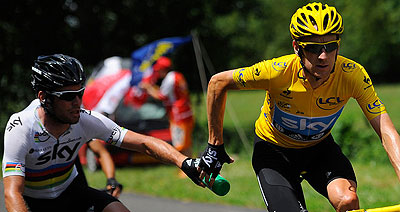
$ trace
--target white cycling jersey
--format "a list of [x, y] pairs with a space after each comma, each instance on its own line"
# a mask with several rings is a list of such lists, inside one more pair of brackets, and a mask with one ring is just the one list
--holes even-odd
[[81, 146], [88, 141], [95, 138], [103, 140], [112, 145], [120, 146], [127, 130], [119, 126], [111, 120], [107, 118], [99, 113], [82, 109], [79, 122], [71, 125], [69, 129], [57, 139], [49, 133], [47, 131], [37, 115], [37, 108], [41, 106], [38, 100], [34, 100], [26, 109], [11, 116], [6, 126], [4, 140], [3, 173], [3, 177], [17, 175], [25, 177], [25, 182], [24, 195], [35, 198], [50, 199], [58, 197], [70, 184], [78, 174], [74, 164], [75, 159]]

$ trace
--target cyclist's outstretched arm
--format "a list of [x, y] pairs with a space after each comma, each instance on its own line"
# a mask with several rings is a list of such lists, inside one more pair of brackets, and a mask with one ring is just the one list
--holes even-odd
[[140, 152], [146, 154], [159, 160], [169, 164], [173, 164], [180, 168], [181, 168], [183, 162], [187, 157], [178, 151], [172, 146], [166, 142], [157, 138], [141, 134], [128, 130], [125, 136], [121, 145], [122, 148]]
[[193, 182], [201, 187], [206, 187], [202, 182], [196, 167], [194, 166], [188, 165], [192, 159], [187, 157], [177, 150], [171, 145], [164, 141], [157, 138], [141, 134], [128, 130], [121, 144], [121, 147], [127, 149], [144, 153], [159, 160], [169, 164], [173, 164], [180, 168]]
[[209, 82], [208, 86], [207, 97], [207, 113], [209, 134], [209, 138], [208, 143], [214, 145], [219, 145], [223, 144], [222, 134], [223, 128], [223, 122], [226, 100], [228, 90], [236, 90], [238, 89], [233, 79], [233, 70], [229, 70], [231, 71], [226, 71], [213, 75]]
[[24, 200], [22, 195], [24, 190], [24, 183], [25, 181], [23, 176], [19, 176], [15, 175], [16, 176], [8, 176], [3, 179], [4, 187], [5, 202], [6, 208], [8, 212], [26, 212], [28, 211]]
[[[212, 186], [217, 175], [221, 171], [223, 163], [231, 163], [235, 161], [225, 152], [223, 138], [223, 121], [226, 102], [227, 94], [228, 90], [238, 89], [233, 78], [233, 70], [226, 71], [213, 75], [208, 84], [207, 99], [207, 114], [209, 135], [208, 144], [203, 154], [202, 154], [200, 163], [198, 169], [202, 180], [205, 176], [206, 181], [209, 181], [209, 185]], [[208, 179], [212, 176], [211, 180]]]
[[370, 121], [371, 124], [374, 129], [382, 141], [382, 143], [394, 168], [399, 180], [400, 180], [400, 137], [393, 124], [388, 114], [384, 113], [376, 117]]

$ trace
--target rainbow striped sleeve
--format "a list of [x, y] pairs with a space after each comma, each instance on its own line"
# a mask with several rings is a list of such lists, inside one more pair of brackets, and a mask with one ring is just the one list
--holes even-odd
[[23, 174], [25, 171], [24, 164], [17, 162], [6, 162], [4, 169], [4, 171], [6, 174], [13, 173], [13, 172], [17, 174]]

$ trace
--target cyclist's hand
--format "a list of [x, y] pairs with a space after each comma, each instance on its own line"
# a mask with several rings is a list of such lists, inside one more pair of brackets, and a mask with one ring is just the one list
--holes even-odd
[[123, 187], [122, 185], [118, 183], [118, 181], [114, 178], [108, 178], [107, 181], [106, 189], [108, 193], [117, 198], [119, 198], [120, 195], [122, 191]]
[[181, 170], [196, 184], [200, 186], [205, 187], [204, 183], [202, 183], [202, 181], [200, 178], [200, 173], [197, 169], [198, 166], [200, 162], [200, 158], [193, 159], [191, 158], [186, 158], [182, 163]]
[[[206, 182], [209, 182], [209, 186], [212, 186], [214, 182], [216, 177], [220, 172], [224, 163], [231, 163], [235, 161], [227, 155], [224, 146], [224, 144], [220, 145], [216, 145], [208, 144], [207, 148], [206, 148], [201, 157], [201, 158], [198, 170], [201, 171], [200, 176], [201, 179], [206, 178]], [[212, 177], [210, 180], [209, 178], [212, 173]]]

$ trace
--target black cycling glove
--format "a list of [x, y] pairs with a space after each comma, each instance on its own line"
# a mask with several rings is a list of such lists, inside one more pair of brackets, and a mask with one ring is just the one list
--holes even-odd
[[199, 164], [200, 160], [200, 158], [193, 159], [191, 158], [186, 158], [183, 162], [181, 168], [181, 169], [195, 184], [200, 185], [201, 182], [200, 177], [200, 172], [197, 171], [197, 168]]
[[[109, 178], [108, 177], [107, 182], [106, 188], [109, 193], [110, 191], [110, 194], [112, 194], [114, 190], [118, 187], [119, 187], [122, 193], [123, 186], [119, 183], [118, 182], [115, 178]], [[111, 189], [107, 189], [108, 186], [111, 186]]]
[[224, 144], [220, 145], [216, 145], [208, 144], [207, 148], [206, 148], [201, 157], [201, 161], [200, 162], [199, 167], [207, 173], [208, 175], [217, 176], [222, 168], [223, 163], [231, 163], [231, 159], [230, 158], [226, 152], [224, 146]]

